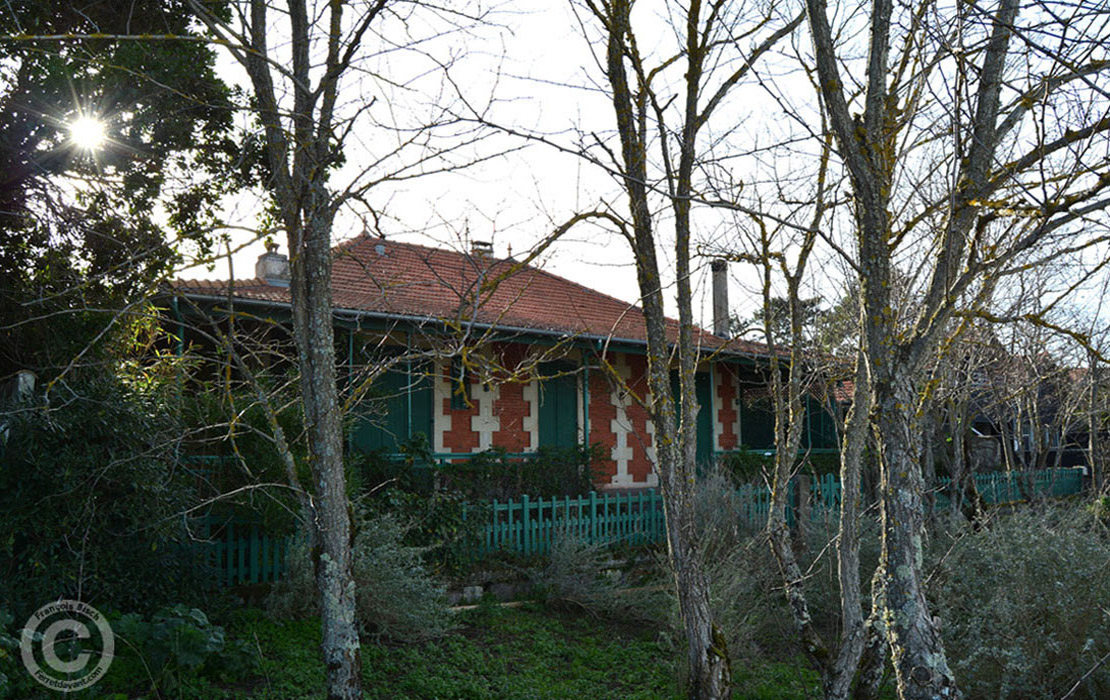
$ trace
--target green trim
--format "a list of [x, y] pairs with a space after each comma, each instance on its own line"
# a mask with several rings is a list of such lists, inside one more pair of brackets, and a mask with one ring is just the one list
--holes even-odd
[[184, 345], [185, 325], [184, 318], [180, 309], [178, 296], [174, 295], [171, 299], [171, 306], [172, 312], [178, 324], [178, 332], [175, 352], [177, 357], [183, 357], [184, 353]]
[[584, 425], [583, 430], [584, 444], [590, 445], [590, 423], [589, 404], [590, 400], [589, 381], [589, 369], [590, 367], [588, 359], [583, 355], [584, 364], [583, 365], [583, 417]]

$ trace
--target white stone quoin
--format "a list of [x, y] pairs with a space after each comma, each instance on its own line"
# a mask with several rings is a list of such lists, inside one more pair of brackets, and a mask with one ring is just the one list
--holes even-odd
[[[620, 386], [615, 386], [610, 393], [610, 400], [616, 409], [616, 416], [611, 421], [610, 429], [615, 435], [615, 444], [611, 451], [611, 458], [616, 462], [616, 472], [611, 479], [611, 484], [615, 486], [632, 486], [634, 482], [633, 477], [628, 470], [629, 463], [633, 455], [633, 449], [628, 438], [632, 432], [632, 425], [627, 415], [626, 408], [631, 402], [631, 398], [627, 396]], [[617, 355], [614, 359], [612, 366], [617, 375], [625, 382], [629, 380], [631, 373], [631, 369], [627, 364], [622, 355]]]

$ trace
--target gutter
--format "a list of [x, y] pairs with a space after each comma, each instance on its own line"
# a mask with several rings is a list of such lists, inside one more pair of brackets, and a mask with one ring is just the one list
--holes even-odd
[[[465, 325], [482, 329], [555, 337], [562, 339], [574, 339], [631, 345], [646, 346], [647, 340], [619, 337], [589, 333], [572, 333], [564, 331], [498, 324], [473, 321]], [[347, 315], [350, 319], [338, 319], [357, 322], [361, 319], [370, 318], [395, 321], [404, 321], [420, 325], [445, 325], [444, 321], [436, 317], [332, 307], [334, 316]], [[276, 301], [236, 298], [236, 304], [272, 307], [283, 307], [291, 310], [291, 303], [286, 301]], [[756, 360], [768, 356], [721, 348], [711, 348], [704, 346], [710, 352], [717, 352], [734, 357]], [[213, 295], [189, 293], [182, 293], [179, 295], [194, 300], [219, 302], [227, 299], [226, 295]]]

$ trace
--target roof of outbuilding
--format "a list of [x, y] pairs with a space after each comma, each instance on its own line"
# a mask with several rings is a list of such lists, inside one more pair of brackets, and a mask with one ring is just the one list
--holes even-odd
[[[389, 316], [487, 324], [496, 327], [553, 332], [571, 336], [580, 335], [646, 343], [646, 324], [641, 308], [536, 267], [519, 262], [396, 241], [362, 236], [333, 247], [332, 302], [335, 309]], [[289, 289], [260, 279], [234, 280], [176, 280], [170, 283], [175, 293], [198, 297], [226, 297], [231, 290], [235, 298], [289, 304]], [[744, 341], [722, 339], [700, 328], [695, 328], [695, 341], [707, 348], [721, 348], [732, 353], [765, 354], [764, 346]], [[673, 342], [677, 337], [679, 322], [667, 318], [667, 336]]]

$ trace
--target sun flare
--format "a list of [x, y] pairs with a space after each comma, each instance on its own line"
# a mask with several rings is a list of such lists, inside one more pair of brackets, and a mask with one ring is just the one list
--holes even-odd
[[81, 116], [72, 122], [69, 127], [70, 137], [71, 142], [80, 149], [91, 151], [99, 149], [104, 143], [107, 137], [105, 123], [96, 118], [89, 116]]

